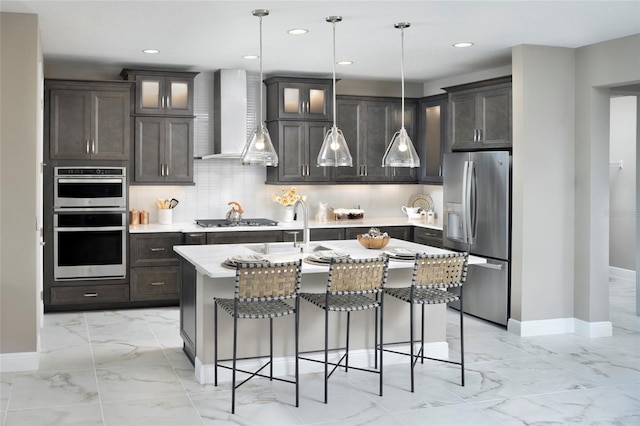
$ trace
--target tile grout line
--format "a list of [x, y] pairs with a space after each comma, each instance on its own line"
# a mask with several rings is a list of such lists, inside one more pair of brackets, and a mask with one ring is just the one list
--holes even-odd
[[101, 397], [100, 386], [98, 381], [97, 372], [94, 353], [93, 348], [93, 343], [90, 332], [88, 324], [88, 320], [85, 312], [83, 312], [83, 315], [88, 338], [93, 368], [94, 376], [96, 382], [96, 386], [98, 397], [98, 402], [100, 409], [100, 413], [103, 425], [106, 425], [106, 420], [105, 420]]
[[146, 324], [163, 353], [163, 354], [169, 365], [173, 373], [189, 401], [192, 407], [197, 414], [203, 426], [205, 425], [203, 418], [192, 399], [183, 382], [180, 378], [176, 370], [176, 369], [167, 355], [165, 348], [160, 341], [157, 336], [147, 319], [147, 315], [143, 314]]

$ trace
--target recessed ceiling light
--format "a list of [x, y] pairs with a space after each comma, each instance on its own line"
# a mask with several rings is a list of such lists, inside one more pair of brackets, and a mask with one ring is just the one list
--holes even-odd
[[353, 61], [339, 61], [338, 60], [337, 65], [352, 65], [353, 63]]
[[289, 33], [287, 34], [296, 35], [300, 35], [308, 33], [308, 31], [307, 29], [303, 29], [299, 28], [297, 29], [291, 29], [287, 31]]
[[473, 46], [474, 44], [470, 42], [461, 42], [454, 44], [453, 47], [460, 48], [464, 48]]
[[157, 49], [145, 49], [144, 48], [143, 53], [148, 54], [157, 54], [161, 52]]
[[244, 59], [252, 60], [257, 59], [260, 57], [257, 55], [244, 55], [243, 58]]

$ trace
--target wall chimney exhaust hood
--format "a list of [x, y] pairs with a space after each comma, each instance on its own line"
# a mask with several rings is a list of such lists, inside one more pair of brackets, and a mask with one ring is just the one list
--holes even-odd
[[212, 154], [204, 155], [198, 158], [204, 159], [221, 158], [239, 159], [247, 139], [247, 76], [245, 70], [235, 69], [221, 69], [214, 72], [214, 102], [213, 106], [214, 130], [214, 150]]

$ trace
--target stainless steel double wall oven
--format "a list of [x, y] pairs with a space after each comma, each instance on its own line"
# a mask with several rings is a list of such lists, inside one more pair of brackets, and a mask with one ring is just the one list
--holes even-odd
[[66, 167], [60, 166], [54, 168], [53, 263], [54, 280], [58, 281], [125, 278], [127, 269], [127, 190], [126, 167]]

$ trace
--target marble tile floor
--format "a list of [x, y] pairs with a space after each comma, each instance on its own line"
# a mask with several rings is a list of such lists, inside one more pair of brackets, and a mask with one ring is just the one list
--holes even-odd
[[[0, 425], [118, 425], [203, 425], [226, 424], [253, 425], [526, 425], [640, 425], [640, 319], [634, 314], [635, 290], [633, 281], [611, 281], [611, 318], [615, 329], [612, 337], [591, 339], [572, 334], [524, 338], [506, 332], [503, 328], [469, 317], [465, 319], [466, 353], [468, 362], [465, 388], [459, 385], [459, 371], [456, 366], [433, 362], [418, 365], [416, 393], [409, 393], [408, 364], [386, 367], [384, 397], [377, 396], [376, 376], [351, 370], [348, 374], [336, 372], [330, 382], [329, 405], [322, 404], [322, 377], [318, 374], [302, 375], [300, 408], [293, 407], [293, 386], [284, 383], [255, 380], [239, 389], [237, 415], [230, 415], [230, 385], [200, 385], [195, 380], [192, 367], [182, 352], [178, 330], [178, 308], [45, 314], [40, 370], [32, 372], [6, 373], [0, 374]], [[453, 358], [459, 349], [457, 312], [450, 311], [448, 330]]]

